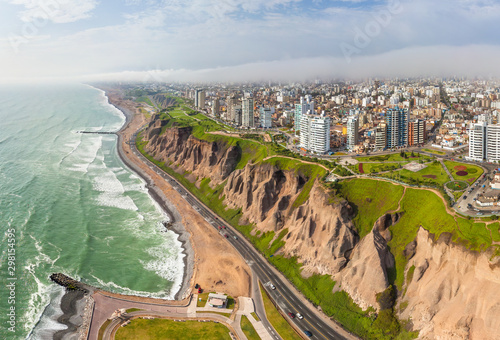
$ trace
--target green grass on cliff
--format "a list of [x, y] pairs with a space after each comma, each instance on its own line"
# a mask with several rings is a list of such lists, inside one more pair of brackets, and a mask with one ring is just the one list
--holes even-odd
[[[500, 238], [498, 231], [498, 224], [492, 224], [488, 230], [484, 223], [479, 223], [459, 217], [455, 218], [447, 213], [445, 206], [441, 198], [432, 191], [427, 190], [407, 188], [401, 203], [400, 211], [402, 215], [400, 221], [389, 228], [392, 238], [388, 245], [391, 252], [395, 258], [395, 268], [389, 272], [390, 279], [401, 291], [404, 281], [404, 272], [408, 262], [403, 253], [406, 246], [415, 239], [420, 225], [438, 239], [443, 232], [450, 233], [454, 242], [462, 245], [472, 251], [483, 251], [492, 245], [492, 239]], [[373, 180], [365, 179], [358, 179], [341, 182], [341, 192], [352, 205], [356, 206], [357, 212], [354, 222], [360, 232], [360, 235], [366, 235], [371, 229], [374, 223], [385, 211], [397, 209], [397, 203], [403, 192], [402, 186], [381, 182], [377, 183]], [[370, 203], [366, 198], [370, 198]]]
[[347, 181], [340, 182], [340, 194], [350, 202], [355, 211], [355, 217], [353, 221], [361, 238], [367, 235], [372, 229], [374, 224], [379, 217], [390, 211], [396, 211], [398, 208], [398, 204], [403, 194], [404, 190], [402, 186], [383, 181], [364, 179], [354, 179]]

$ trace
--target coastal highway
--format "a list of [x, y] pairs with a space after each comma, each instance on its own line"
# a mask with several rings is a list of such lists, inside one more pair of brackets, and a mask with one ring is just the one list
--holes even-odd
[[[289, 318], [288, 313], [300, 313], [304, 319], [295, 318], [289, 319], [300, 332], [303, 338], [307, 338], [304, 331], [308, 331], [312, 333], [311, 339], [324, 339], [329, 340], [344, 339], [348, 338], [338, 333], [328, 322], [324, 320], [324, 316], [318, 315], [313, 311], [298, 297], [298, 293], [294, 293], [290, 283], [286, 281], [254, 247], [236, 230], [220, 218], [196, 198], [175, 179], [169, 175], [145, 157], [138, 151], [134, 142], [136, 138], [137, 132], [131, 140], [130, 145], [134, 154], [172, 185], [194, 209], [200, 213], [212, 226], [218, 230], [222, 238], [227, 236], [227, 240], [243, 257], [263, 284], [265, 288], [282, 311], [286, 314], [286, 318]], [[263, 317], [263, 322], [266, 327], [274, 339], [280, 339], [271, 326]], [[271, 282], [277, 289], [271, 289]], [[355, 337], [349, 334], [349, 338], [355, 338]]]

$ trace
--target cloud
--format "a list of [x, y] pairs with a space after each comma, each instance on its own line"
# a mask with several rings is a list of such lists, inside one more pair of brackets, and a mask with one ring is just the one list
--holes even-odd
[[491, 66], [497, 62], [497, 56], [500, 52], [500, 47], [476, 45], [469, 46], [441, 46], [408, 48], [389, 52], [374, 56], [363, 56], [354, 59], [351, 63], [347, 63], [345, 59], [328, 57], [305, 58], [251, 63], [227, 67], [219, 67], [195, 70], [185, 69], [153, 70], [141, 72], [133, 71], [91, 75], [77, 78], [82, 81], [119, 81], [142, 82], [196, 82], [200, 83], [221, 82], [254, 82], [271, 80], [276, 81], [303, 81], [317, 79], [331, 80], [336, 79], [360, 79], [368, 77], [410, 77], [431, 76], [444, 77], [449, 76], [490, 77], [500, 77], [500, 69], [492, 70]]
[[20, 12], [20, 19], [25, 22], [32, 22], [40, 19], [47, 20], [57, 23], [69, 23], [88, 18], [91, 16], [91, 13], [97, 5], [97, 0], [8, 0], [9, 3], [23, 6], [24, 10]]

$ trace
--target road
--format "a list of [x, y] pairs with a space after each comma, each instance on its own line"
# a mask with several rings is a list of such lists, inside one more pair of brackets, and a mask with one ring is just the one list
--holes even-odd
[[[297, 318], [290, 319], [302, 333], [304, 338], [304, 331], [310, 331], [312, 335], [311, 339], [323, 339], [327, 340], [346, 339], [346, 337], [340, 334], [332, 327], [319, 315], [314, 312], [298, 297], [298, 293], [293, 292], [290, 283], [284, 280], [262, 255], [237, 231], [210, 210], [176, 180], [142, 155], [137, 149], [135, 143], [130, 143], [133, 152], [138, 157], [172, 185], [194, 209], [198, 211], [212, 226], [218, 230], [222, 237], [227, 237], [228, 242], [239, 252], [249, 265], [270, 294], [285, 314], [289, 312], [302, 314], [305, 317], [301, 320]], [[267, 327], [274, 339], [281, 339], [276, 333], [272, 327], [265, 318], [262, 318], [263, 323]], [[270, 282], [276, 286], [275, 290], [270, 289]], [[133, 137], [132, 141], [136, 140], [137, 132]]]

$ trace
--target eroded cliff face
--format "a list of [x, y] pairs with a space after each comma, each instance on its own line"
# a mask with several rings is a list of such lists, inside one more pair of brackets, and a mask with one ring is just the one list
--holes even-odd
[[354, 302], [364, 309], [371, 307], [377, 310], [380, 307], [376, 300], [376, 294], [381, 293], [389, 287], [388, 273], [388, 269], [394, 267], [394, 259], [386, 243], [390, 241], [391, 235], [388, 228], [399, 221], [400, 214], [387, 214], [378, 219], [370, 233], [361, 240], [354, 250], [348, 264], [341, 272], [333, 275], [333, 279], [337, 282], [337, 288], [345, 291], [350, 295]]
[[406, 295], [400, 300], [408, 304], [401, 314], [402, 319], [412, 319], [415, 329], [420, 329], [420, 339], [499, 339], [500, 333], [500, 264], [498, 259], [490, 262], [491, 254], [487, 252], [479, 253], [466, 250], [461, 246], [452, 243], [447, 235], [442, 235], [439, 240], [433, 241], [428, 232], [421, 228], [418, 233], [416, 241], [416, 251], [414, 257], [408, 262], [407, 270], [414, 266], [413, 276], [407, 286]]
[[229, 174], [234, 170], [241, 156], [241, 151], [238, 147], [232, 146], [228, 146], [223, 143], [202, 141], [196, 138], [191, 134], [192, 127], [176, 128], [169, 128], [161, 135], [162, 128], [167, 123], [156, 118], [150, 124], [143, 135], [144, 140], [149, 142], [144, 149], [157, 159], [167, 162], [171, 162], [181, 173], [190, 172], [196, 178], [210, 178], [212, 183], [219, 183], [226, 179]]
[[202, 141], [191, 135], [191, 128], [170, 128], [161, 134], [164, 123], [160, 120], [155, 118], [143, 134], [145, 140], [149, 141], [145, 150], [157, 159], [176, 166], [179, 173], [190, 172], [191, 180], [210, 178], [212, 187], [226, 181], [223, 193], [225, 199], [224, 203], [230, 208], [242, 208], [241, 223], [254, 223], [257, 229], [264, 231], [279, 231], [286, 228], [288, 232], [284, 238], [286, 245], [281, 251], [286, 255], [295, 256], [304, 264], [304, 274], [331, 274], [337, 272], [347, 263], [347, 256], [359, 240], [351, 219], [353, 211], [346, 201], [340, 200], [334, 203], [329, 202], [330, 197], [317, 181], [310, 191], [309, 198], [299, 206], [293, 205], [309, 178], [293, 171], [284, 171], [269, 164], [247, 165], [242, 169], [234, 170], [241, 156], [241, 151], [238, 147], [226, 145], [222, 143]]
[[306, 201], [298, 207], [293, 205], [308, 179], [303, 176], [292, 171], [283, 171], [268, 164], [254, 165], [249, 164], [244, 169], [234, 171], [229, 177], [224, 190], [226, 202], [230, 208], [243, 207], [242, 223], [254, 223], [257, 229], [264, 231], [278, 231], [287, 227], [288, 232], [284, 239], [287, 243], [282, 251], [287, 255], [297, 257], [304, 266], [304, 273], [310, 273], [331, 274], [341, 269], [347, 261], [347, 253], [354, 248], [358, 238], [351, 220], [353, 209], [344, 201], [329, 203], [329, 196], [319, 184], [315, 182]]
[[[159, 120], [154, 120], [143, 134], [149, 142], [145, 150], [156, 158], [178, 167], [179, 173], [190, 172], [192, 181], [210, 178], [212, 186], [225, 183], [222, 195], [228, 208], [242, 208], [241, 223], [254, 223], [258, 230], [278, 232], [286, 228], [285, 246], [279, 251], [288, 256], [296, 256], [303, 265], [305, 275], [316, 273], [332, 275], [337, 284], [337, 288], [346, 291], [361, 308], [373, 307], [380, 310], [375, 296], [389, 288], [388, 272], [394, 265], [394, 259], [387, 245], [391, 237], [388, 227], [398, 223], [400, 214], [386, 214], [377, 221], [372, 231], [360, 241], [352, 222], [353, 212], [348, 203], [341, 199], [332, 202], [331, 197], [318, 182], [314, 183], [307, 200], [300, 204], [293, 205], [308, 179], [302, 174], [291, 171], [285, 171], [269, 164], [248, 164], [242, 169], [235, 169], [241, 156], [241, 150], [234, 146], [229, 147], [223, 143], [200, 141], [191, 134], [191, 128], [170, 128], [160, 135], [163, 123]], [[405, 270], [415, 267], [412, 279], [406, 282], [398, 297], [395, 309], [399, 314], [399, 318], [411, 320], [414, 330], [419, 330], [421, 339], [499, 339], [500, 329], [500, 261], [490, 262], [491, 254], [471, 252], [443, 237], [435, 242], [425, 229], [420, 229], [417, 238], [406, 247], [405, 255], [409, 262]]]

